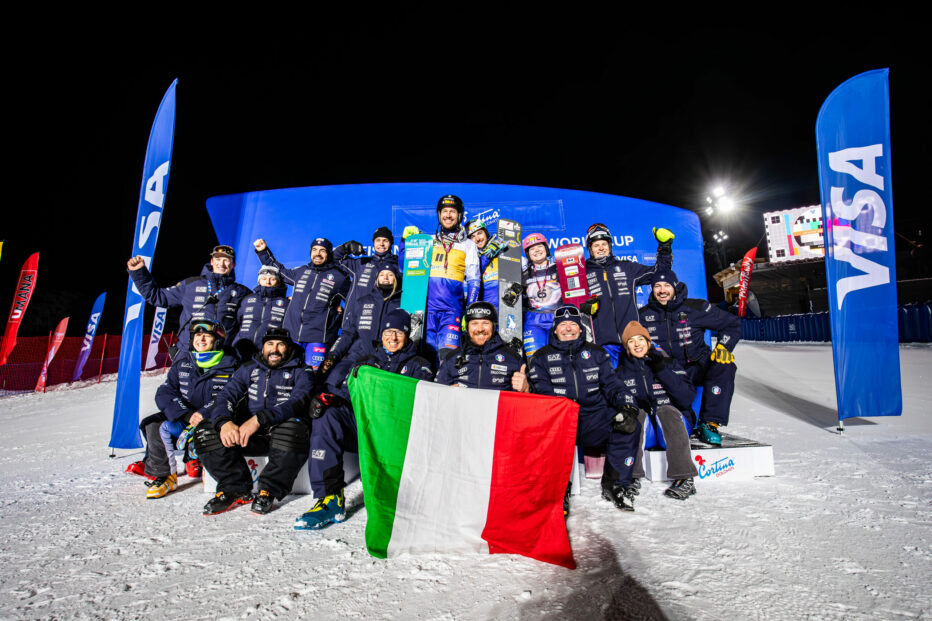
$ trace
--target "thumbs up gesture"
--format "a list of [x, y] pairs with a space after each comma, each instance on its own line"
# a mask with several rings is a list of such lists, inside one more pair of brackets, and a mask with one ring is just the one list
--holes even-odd
[[530, 392], [530, 388], [526, 374], [526, 364], [522, 364], [521, 369], [513, 374], [511, 381], [513, 390], [519, 392]]

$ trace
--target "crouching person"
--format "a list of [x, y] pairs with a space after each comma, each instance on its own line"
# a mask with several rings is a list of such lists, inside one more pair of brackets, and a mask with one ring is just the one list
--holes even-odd
[[[346, 385], [347, 374], [339, 371], [340, 367], [350, 365], [349, 361], [340, 362], [328, 378], [327, 385], [329, 392], [318, 395], [311, 401], [310, 416], [314, 419], [310, 439], [309, 479], [317, 503], [296, 520], [294, 528], [298, 530], [315, 530], [345, 519], [343, 455], [345, 451], [358, 451], [357, 426]], [[356, 362], [354, 367], [365, 364], [390, 372], [422, 380], [432, 381], [433, 375], [428, 361], [416, 354], [415, 344], [410, 339], [410, 315], [402, 309], [396, 309], [386, 316], [381, 334], [381, 344], [372, 356], [366, 356]]]
[[[303, 363], [303, 350], [295, 345], [287, 331], [280, 328], [270, 328], [263, 337], [261, 353], [238, 369], [218, 396], [210, 418], [206, 418], [195, 430], [195, 447], [204, 467], [217, 482], [217, 493], [204, 508], [204, 515], [218, 514], [252, 500], [252, 512], [266, 515], [272, 508], [274, 499], [281, 499], [291, 491], [295, 478], [308, 456], [309, 422], [306, 417], [307, 405], [313, 383], [313, 371]], [[253, 480], [244, 455], [267, 455], [269, 459], [258, 479], [258, 494], [252, 499]]]
[[[131, 465], [126, 471], [155, 479], [147, 484], [146, 498], [161, 498], [177, 488], [177, 475], [173, 441], [179, 437], [187, 425], [198, 425], [213, 408], [216, 398], [236, 369], [237, 359], [229, 350], [224, 349], [225, 330], [217, 321], [200, 319], [189, 327], [189, 351], [179, 352], [169, 371], [165, 382], [156, 390], [155, 401], [159, 412], [144, 419], [140, 426], [146, 438], [147, 448], [144, 460]], [[201, 465], [195, 458], [187, 462], [186, 469], [189, 476], [200, 476]]]
[[[634, 511], [631, 489], [635, 461], [637, 456], [640, 427], [637, 416], [625, 407], [627, 390], [615, 374], [608, 353], [600, 347], [586, 341], [579, 310], [573, 306], [562, 306], [554, 311], [554, 323], [548, 344], [537, 351], [530, 361], [530, 380], [533, 393], [561, 396], [571, 399], [579, 404], [579, 417], [577, 429], [577, 444], [585, 448], [605, 448], [606, 460], [601, 483], [603, 496], [621, 510]], [[568, 487], [563, 511], [568, 512]]]
[[[667, 478], [673, 481], [664, 494], [675, 499], [684, 500], [695, 493], [694, 478], [698, 474], [691, 457], [689, 434], [683, 419], [685, 411], [690, 420], [690, 426], [695, 425], [690, 406], [697, 393], [685, 371], [677, 361], [661, 352], [653, 346], [647, 329], [635, 320], [627, 324], [622, 336], [626, 354], [619, 362], [615, 373], [628, 389], [629, 413], [637, 416], [643, 430], [648, 415], [661, 427], [666, 446], [667, 466]], [[631, 493], [636, 496], [640, 488], [639, 477], [644, 477], [643, 458], [643, 431], [634, 471]]]

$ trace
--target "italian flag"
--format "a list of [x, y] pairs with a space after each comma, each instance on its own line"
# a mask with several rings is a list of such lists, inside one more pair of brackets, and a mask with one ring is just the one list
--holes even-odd
[[547, 396], [442, 386], [362, 366], [348, 384], [358, 426], [360, 468], [367, 512], [366, 543], [369, 553], [382, 559], [405, 553], [512, 553], [575, 569], [562, 509], [562, 502], [573, 466], [578, 405], [567, 399]]

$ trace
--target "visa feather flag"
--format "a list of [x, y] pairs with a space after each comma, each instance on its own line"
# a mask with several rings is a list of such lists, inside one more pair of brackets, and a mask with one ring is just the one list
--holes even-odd
[[825, 242], [825, 259], [839, 421], [851, 417], [901, 415], [902, 407], [899, 355], [892, 186], [888, 69], [862, 73], [846, 81], [832, 92], [823, 104], [816, 121], [816, 132]]
[[[141, 256], [150, 270], [155, 249], [168, 182], [173, 141], [176, 102], [175, 91], [177, 80], [175, 80], [164, 95], [152, 126], [148, 142], [138, 206], [136, 228], [131, 256]], [[139, 423], [139, 392], [140, 386], [143, 312], [145, 301], [129, 277], [124, 318], [116, 395], [109, 447], [127, 449], [143, 447], [138, 427]]]
[[578, 405], [566, 398], [443, 386], [363, 366], [348, 384], [358, 426], [360, 468], [367, 509], [366, 543], [369, 554], [383, 559], [405, 553], [503, 553], [518, 554], [571, 569], [575, 567], [561, 506], [573, 464]]
[[99, 295], [94, 304], [88, 321], [85, 335], [72, 378], [72, 382], [78, 381], [82, 375], [84, 367], [90, 354], [98, 325], [102, 314], [106, 296], [106, 292]]

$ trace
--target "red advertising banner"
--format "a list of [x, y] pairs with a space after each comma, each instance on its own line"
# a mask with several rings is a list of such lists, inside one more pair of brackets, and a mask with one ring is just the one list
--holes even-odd
[[36, 285], [39, 253], [35, 253], [28, 258], [21, 271], [19, 280], [14, 294], [13, 301], [2, 343], [0, 347], [0, 365], [6, 364], [9, 355], [15, 346], [19, 327]]
[[35, 388], [35, 392], [44, 392], [46, 385], [48, 368], [60, 346], [65, 336], [69, 319], [68, 316], [59, 322], [52, 337], [46, 358], [38, 381]]
[[739, 317], [745, 317], [747, 309], [747, 303], [749, 284], [750, 279], [753, 269], [757, 250], [756, 246], [747, 252], [742, 260], [739, 285], [738, 314]]

